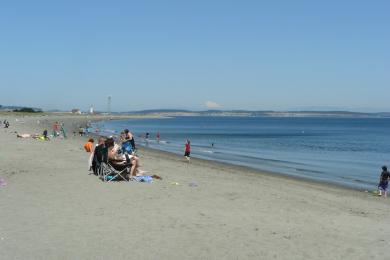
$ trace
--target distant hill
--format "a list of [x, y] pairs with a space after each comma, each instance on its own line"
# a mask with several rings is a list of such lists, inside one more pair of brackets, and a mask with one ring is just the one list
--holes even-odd
[[149, 115], [172, 116], [240, 116], [253, 117], [257, 116], [268, 117], [326, 117], [363, 118], [367, 118], [390, 117], [390, 112], [372, 113], [367, 113], [344, 111], [273, 111], [269, 110], [259, 111], [235, 110], [216, 110], [196, 111], [173, 109], [154, 109], [152, 110], [148, 110], [125, 112], [126, 114]]
[[42, 111], [42, 109], [40, 108], [29, 107], [21, 106], [6, 106], [0, 105], [0, 111], [10, 111], [19, 110], [27, 108], [29, 108], [35, 111]]
[[126, 112], [122, 112], [120, 113], [135, 114], [145, 114], [162, 113], [192, 113], [192, 112], [188, 110], [172, 109], [152, 109], [148, 110], [132, 111]]
[[[351, 118], [390, 118], [390, 112], [366, 113], [362, 112], [340, 111], [317, 111], [313, 110], [291, 111], [283, 111], [261, 110], [257, 111], [241, 110], [215, 110], [194, 111], [182, 109], [150, 109], [148, 110], [122, 112], [114, 112], [111, 114], [119, 114], [142, 115], [165, 116], [165, 117], [176, 116], [228, 116], [251, 117], [328, 117]], [[4, 106], [0, 105], [0, 111], [8, 111], [19, 110], [25, 107], [20, 106]], [[49, 112], [64, 112], [61, 110], [54, 109], [45, 111]], [[31, 108], [37, 111], [41, 111], [41, 108]], [[94, 111], [98, 113], [105, 113], [103, 112]]]

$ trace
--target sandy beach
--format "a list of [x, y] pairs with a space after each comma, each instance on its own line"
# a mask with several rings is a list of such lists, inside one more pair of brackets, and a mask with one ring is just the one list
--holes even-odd
[[[150, 183], [122, 182], [104, 183], [87, 171], [88, 154], [81, 148], [87, 138], [72, 135], [72, 128], [91, 120], [101, 120], [105, 117], [94, 117], [63, 115], [33, 116], [23, 117], [13, 114], [0, 114], [0, 120], [8, 119], [11, 125], [9, 129], [0, 128], [0, 177], [8, 183], [0, 188], [0, 259], [389, 259], [390, 236], [390, 198], [384, 199], [365, 192], [259, 172], [241, 167], [194, 159], [190, 165], [180, 156], [148, 149], [140, 149], [139, 154], [143, 170], [164, 178]], [[63, 121], [68, 131], [68, 138], [48, 141], [16, 138], [16, 133], [40, 133], [45, 129], [51, 130], [51, 125], [56, 121]]]

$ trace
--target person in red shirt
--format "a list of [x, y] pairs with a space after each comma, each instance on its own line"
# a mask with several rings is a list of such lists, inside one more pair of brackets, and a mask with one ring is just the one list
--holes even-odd
[[184, 156], [187, 160], [189, 164], [190, 162], [190, 155], [191, 151], [190, 140], [187, 139], [185, 146], [185, 151]]

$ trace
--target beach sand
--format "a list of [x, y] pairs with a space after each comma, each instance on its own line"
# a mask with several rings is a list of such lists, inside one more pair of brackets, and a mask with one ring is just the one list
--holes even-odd
[[[139, 151], [142, 168], [163, 178], [152, 183], [121, 182], [103, 183], [96, 176], [88, 174], [87, 164], [88, 156], [82, 147], [87, 138], [74, 137], [69, 133], [69, 139], [55, 139], [51, 141], [41, 141], [30, 139], [17, 139], [15, 133], [40, 133], [58, 119], [69, 129], [92, 118], [83, 116], [38, 116], [21, 118], [16, 115], [6, 115], [11, 124], [9, 129], [0, 128], [0, 178], [6, 179], [7, 185], [0, 188], [0, 259], [389, 259], [390, 211], [390, 199], [379, 198], [365, 192], [254, 171], [246, 168], [194, 159], [190, 165], [185, 162], [183, 157], [162, 152], [145, 149]], [[372, 175], [377, 180], [379, 172]], [[92, 120], [103, 119], [94, 116]]]

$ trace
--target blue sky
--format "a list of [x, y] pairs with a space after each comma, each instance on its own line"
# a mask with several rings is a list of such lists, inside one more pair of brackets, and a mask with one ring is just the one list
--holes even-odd
[[347, 109], [351, 110], [390, 111], [390, 1], [298, 1], [228, 1], [168, 1], [14, 1], [0, 2], [0, 104], [33, 106], [48, 109], [70, 109], [76, 107], [86, 110], [91, 104], [100, 110], [105, 110], [107, 96], [112, 95], [112, 110], [125, 111], [155, 108], [205, 109], [209, 107], [219, 107], [223, 109], [280, 110], [299, 109]]

